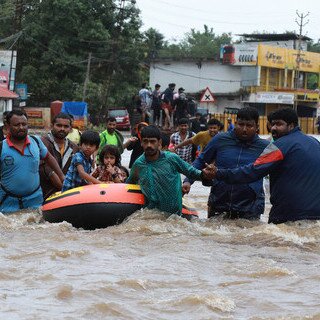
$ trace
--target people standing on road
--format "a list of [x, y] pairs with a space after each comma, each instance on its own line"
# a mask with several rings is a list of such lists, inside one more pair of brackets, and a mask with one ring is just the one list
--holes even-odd
[[319, 186], [320, 176], [320, 168], [319, 164], [320, 154], [320, 144], [318, 140], [302, 133], [298, 125], [298, 117], [296, 112], [291, 108], [284, 108], [272, 112], [269, 117], [271, 121], [271, 131], [274, 141], [273, 143], [269, 144], [256, 160], [245, 166], [238, 166], [233, 169], [219, 167], [216, 176], [217, 181], [236, 184], [241, 183], [253, 184], [260, 180], [265, 176], [269, 174], [270, 178], [270, 200], [272, 207], [269, 216], [269, 223], [283, 223], [288, 221], [307, 220], [320, 220], [320, 190]]
[[102, 150], [99, 156], [100, 158], [100, 163], [92, 174], [92, 176], [102, 182], [109, 183], [121, 183], [125, 181], [124, 177], [120, 168], [119, 169], [121, 157], [119, 150], [116, 146], [106, 145]]
[[184, 92], [186, 90], [182, 87], [178, 89], [177, 97], [174, 100], [174, 122], [176, 126], [181, 118], [186, 118], [189, 116], [188, 111], [188, 101], [186, 96]]
[[142, 85], [142, 88], [140, 89], [138, 94], [141, 101], [142, 118], [141, 121], [143, 121], [143, 122], [147, 120], [147, 122], [150, 121], [150, 115], [151, 117], [150, 110], [150, 101], [151, 93], [147, 87], [147, 83], [145, 81]]
[[187, 101], [188, 105], [188, 114], [191, 116], [189, 117], [194, 117], [196, 112], [196, 108], [197, 106], [193, 97], [192, 96], [188, 96], [190, 97], [187, 97], [188, 103]]
[[195, 134], [195, 133], [189, 130], [189, 121], [187, 118], [183, 118], [179, 120], [178, 125], [178, 131], [172, 134], [170, 138], [170, 141], [172, 145], [173, 145], [178, 156], [185, 161], [189, 163], [193, 163], [191, 162], [194, 161], [196, 154], [197, 146], [193, 147], [191, 144], [187, 144], [181, 147], [177, 148], [174, 147], [181, 144], [185, 141], [192, 138]]
[[196, 117], [192, 119], [191, 117], [190, 121], [190, 130], [197, 134], [198, 132], [202, 131], [203, 122], [202, 115], [201, 113], [197, 112], [195, 116]]
[[174, 99], [173, 98], [175, 88], [176, 84], [174, 83], [170, 83], [167, 89], [163, 92], [162, 97], [162, 109], [164, 113], [164, 125], [163, 129], [165, 130], [172, 129], [173, 126], [171, 117], [172, 117]]
[[[204, 168], [206, 163], [214, 163], [220, 169], [225, 169], [230, 168], [232, 171], [239, 167], [250, 163], [256, 160], [269, 142], [260, 138], [257, 134], [259, 122], [259, 114], [255, 108], [247, 107], [239, 110], [234, 130], [230, 132], [220, 133], [213, 137], [209, 143], [193, 164], [198, 169]], [[209, 181], [206, 185], [211, 186], [211, 190], [208, 201], [208, 218], [213, 217], [255, 219], [259, 219], [264, 212], [265, 201], [262, 177], [253, 183], [231, 184], [216, 179]], [[185, 194], [189, 192], [192, 181], [185, 179], [183, 186]]]
[[[43, 143], [47, 148], [50, 153], [56, 160], [63, 173], [66, 174], [71, 163], [73, 157], [76, 152], [78, 152], [79, 147], [74, 143], [67, 138], [67, 136], [71, 129], [72, 123], [72, 119], [68, 114], [64, 113], [59, 113], [53, 118], [51, 126], [51, 131], [47, 134], [41, 138]], [[58, 191], [61, 191], [62, 183], [59, 178], [53, 170], [43, 161], [41, 161], [39, 169], [41, 186], [43, 193], [44, 199], [48, 198], [49, 196]]]
[[140, 184], [141, 189], [146, 199], [146, 207], [150, 209], [156, 208], [161, 211], [170, 214], [182, 215], [182, 198], [181, 179], [180, 174], [183, 174], [194, 180], [211, 179], [213, 176], [212, 166], [208, 166], [201, 171], [196, 169], [184, 161], [174, 153], [161, 151], [161, 131], [155, 126], [147, 126], [141, 131], [142, 146], [144, 150], [144, 154], [139, 157], [133, 165], [127, 183]]
[[92, 130], [87, 130], [81, 135], [80, 144], [80, 151], [75, 154], [73, 158], [63, 183], [62, 191], [64, 191], [81, 186], [89, 184], [98, 184], [102, 182], [93, 177], [91, 175], [92, 166], [93, 162], [91, 156], [97, 151], [99, 147], [100, 141], [99, 133]]
[[28, 126], [26, 113], [20, 110], [13, 110], [8, 113], [6, 118], [7, 122], [8, 134], [5, 140], [1, 141], [0, 161], [1, 169], [0, 198], [0, 212], [5, 213], [13, 212], [22, 209], [27, 208], [34, 209], [39, 208], [43, 202], [43, 196], [40, 184], [39, 168], [40, 160], [43, 159], [52, 169], [57, 175], [62, 183], [65, 178], [58, 164], [54, 158], [49, 152], [39, 137], [28, 135]]
[[152, 101], [151, 108], [153, 111], [153, 124], [155, 124], [157, 126], [161, 126], [161, 97], [160, 84], [156, 84], [155, 86], [155, 90], [153, 91], [151, 95], [152, 97]]

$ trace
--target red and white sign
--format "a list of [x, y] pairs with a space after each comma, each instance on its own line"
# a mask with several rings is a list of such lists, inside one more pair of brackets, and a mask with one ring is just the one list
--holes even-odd
[[212, 93], [209, 88], [210, 87], [207, 87], [202, 95], [200, 99], [200, 102], [215, 102], [215, 99]]
[[8, 89], [8, 72], [6, 71], [0, 71], [0, 87]]

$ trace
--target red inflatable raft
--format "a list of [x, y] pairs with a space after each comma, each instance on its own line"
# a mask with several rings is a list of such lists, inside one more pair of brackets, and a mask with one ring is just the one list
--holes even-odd
[[[103, 228], [121, 223], [127, 217], [136, 211], [142, 208], [145, 202], [144, 194], [143, 196], [139, 185], [117, 183], [115, 184], [103, 184], [91, 185], [75, 188], [62, 193], [58, 193], [47, 199], [42, 207], [42, 211], [44, 219], [49, 222], [59, 222], [66, 221], [70, 223], [75, 227], [79, 228], [90, 229]], [[183, 206], [182, 213], [188, 218], [192, 216], [199, 216], [194, 208]]]

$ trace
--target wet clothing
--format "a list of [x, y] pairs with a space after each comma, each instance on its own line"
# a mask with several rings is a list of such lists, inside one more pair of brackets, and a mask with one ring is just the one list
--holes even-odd
[[181, 159], [180, 157], [173, 153], [169, 152], [160, 152], [160, 155], [158, 159], [154, 161], [149, 161], [146, 159], [144, 154], [139, 157], [133, 165], [127, 183], [140, 184], [142, 192], [146, 198], [146, 207], [151, 209], [156, 208], [167, 213], [182, 215], [182, 189], [180, 173], [190, 177], [192, 179], [197, 180], [201, 180], [202, 172], [196, 169]]
[[[51, 132], [41, 138], [51, 155], [55, 158], [65, 176], [71, 163], [73, 156], [79, 149], [77, 145], [66, 138], [65, 139], [63, 150], [60, 150], [58, 144], [54, 140], [52, 133]], [[43, 193], [44, 199], [48, 198], [51, 195], [59, 190], [51, 183], [50, 177], [53, 173], [53, 170], [43, 161], [41, 161], [39, 169], [41, 186]]]
[[31, 137], [28, 135], [26, 138], [24, 147], [22, 152], [15, 147], [11, 141], [9, 136], [2, 142], [1, 161], [0, 209], [1, 213], [13, 212], [25, 208], [30, 208], [34, 209], [38, 208], [42, 205], [43, 199], [42, 191], [40, 185], [39, 169], [40, 159], [45, 159], [48, 155], [48, 151], [40, 138], [35, 136]]
[[181, 93], [174, 101], [175, 113], [174, 115], [176, 123], [178, 124], [180, 118], [186, 118], [188, 114], [188, 101], [185, 94], [183, 93]]
[[230, 132], [234, 130], [234, 124], [230, 123], [227, 128], [227, 131]]
[[[263, 180], [261, 178], [255, 182], [232, 185], [220, 180], [214, 179], [207, 184], [212, 187], [209, 197], [208, 204], [212, 211], [212, 214], [218, 214], [227, 213], [237, 215], [242, 213], [242, 217], [250, 219], [259, 218], [264, 211], [264, 199]], [[255, 135], [252, 141], [243, 141], [238, 139], [233, 130], [232, 132], [220, 133], [213, 137], [205, 149], [193, 163], [196, 168], [201, 169], [205, 167], [205, 163], [211, 164], [214, 161], [218, 169], [229, 169], [237, 168], [250, 163], [256, 160], [269, 142]]]
[[247, 165], [228, 170], [224, 168], [219, 169], [217, 173], [217, 179], [221, 182], [222, 180], [231, 183], [248, 183], [250, 184], [268, 174], [270, 175], [270, 200], [272, 207], [269, 216], [269, 223], [280, 223], [305, 219], [312, 220], [320, 219], [320, 189], [319, 185], [320, 177], [320, 168], [319, 164], [320, 154], [320, 143], [315, 138], [307, 136], [301, 132], [299, 127], [295, 127], [288, 135], [283, 136], [267, 146], [267, 147], [255, 162]]
[[202, 131], [196, 134], [196, 135], [192, 137], [192, 142], [195, 146], [196, 145], [200, 146], [200, 152], [202, 152], [205, 148], [207, 144], [211, 141], [212, 137], [209, 132], [210, 131]]
[[71, 164], [65, 177], [64, 183], [63, 184], [62, 191], [64, 191], [84, 185], [88, 184], [86, 180], [82, 179], [79, 174], [77, 168], [78, 165], [82, 165], [86, 173], [89, 174], [91, 173], [92, 165], [92, 160], [87, 158], [82, 151], [78, 151], [74, 156], [71, 162]]
[[[179, 157], [185, 161], [191, 164], [195, 155], [193, 155], [193, 148], [192, 144], [188, 144], [190, 145], [187, 145], [177, 149], [176, 152]], [[179, 131], [177, 132], [172, 134], [169, 141], [175, 145], [177, 145], [188, 139], [189, 139], [196, 135], [195, 134], [194, 132], [188, 131], [186, 135], [186, 137], [183, 141], [182, 139]]]

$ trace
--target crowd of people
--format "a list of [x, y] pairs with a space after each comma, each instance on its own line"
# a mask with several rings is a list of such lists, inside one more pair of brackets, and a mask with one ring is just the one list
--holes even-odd
[[[320, 170], [318, 163], [320, 156], [320, 143], [315, 139], [304, 134], [299, 130], [297, 113], [291, 108], [279, 109], [268, 115], [269, 126], [272, 136], [272, 142], [259, 137], [259, 114], [255, 108], [246, 107], [239, 110], [236, 121], [231, 129], [223, 132], [223, 126], [217, 119], [210, 119], [207, 124], [207, 130], [195, 133], [191, 129], [190, 121], [184, 112], [177, 119], [177, 131], [170, 136], [160, 130], [156, 122], [153, 126], [142, 120], [137, 126], [135, 134], [125, 141], [123, 135], [116, 128], [116, 119], [112, 117], [107, 118], [105, 130], [100, 133], [93, 130], [87, 130], [82, 133], [78, 144], [68, 140], [73, 121], [69, 114], [60, 113], [53, 118], [50, 132], [41, 137], [30, 135], [28, 131], [27, 115], [21, 110], [13, 110], [6, 114], [3, 131], [4, 137], [0, 144], [1, 179], [0, 190], [0, 212], [5, 213], [13, 212], [24, 208], [39, 208], [46, 198], [58, 191], [66, 191], [73, 188], [89, 184], [112, 183], [138, 183], [146, 199], [146, 207], [159, 210], [168, 214], [182, 214], [182, 195], [190, 192], [192, 183], [196, 180], [200, 180], [204, 186], [211, 187], [208, 203], [208, 217], [214, 219], [220, 217], [230, 219], [259, 219], [264, 212], [265, 200], [262, 177], [269, 175], [272, 208], [269, 217], [269, 222], [276, 223], [306, 219], [311, 220], [320, 219], [320, 189], [318, 185]], [[125, 149], [132, 151], [129, 166], [130, 171], [121, 164], [121, 155]], [[148, 116], [149, 110], [144, 104], [142, 113]], [[186, 176], [182, 184], [180, 173]]]
[[185, 89], [181, 87], [175, 93], [176, 83], [170, 83], [166, 89], [162, 91], [160, 84], [156, 84], [153, 90], [147, 86], [147, 83], [143, 83], [138, 93], [133, 98], [133, 108], [132, 113], [136, 113], [131, 118], [136, 120], [131, 124], [134, 126], [140, 122], [146, 122], [149, 124], [153, 124], [165, 130], [171, 130], [176, 128], [181, 118], [187, 118], [192, 119], [196, 117], [196, 104], [194, 98], [185, 94]]

